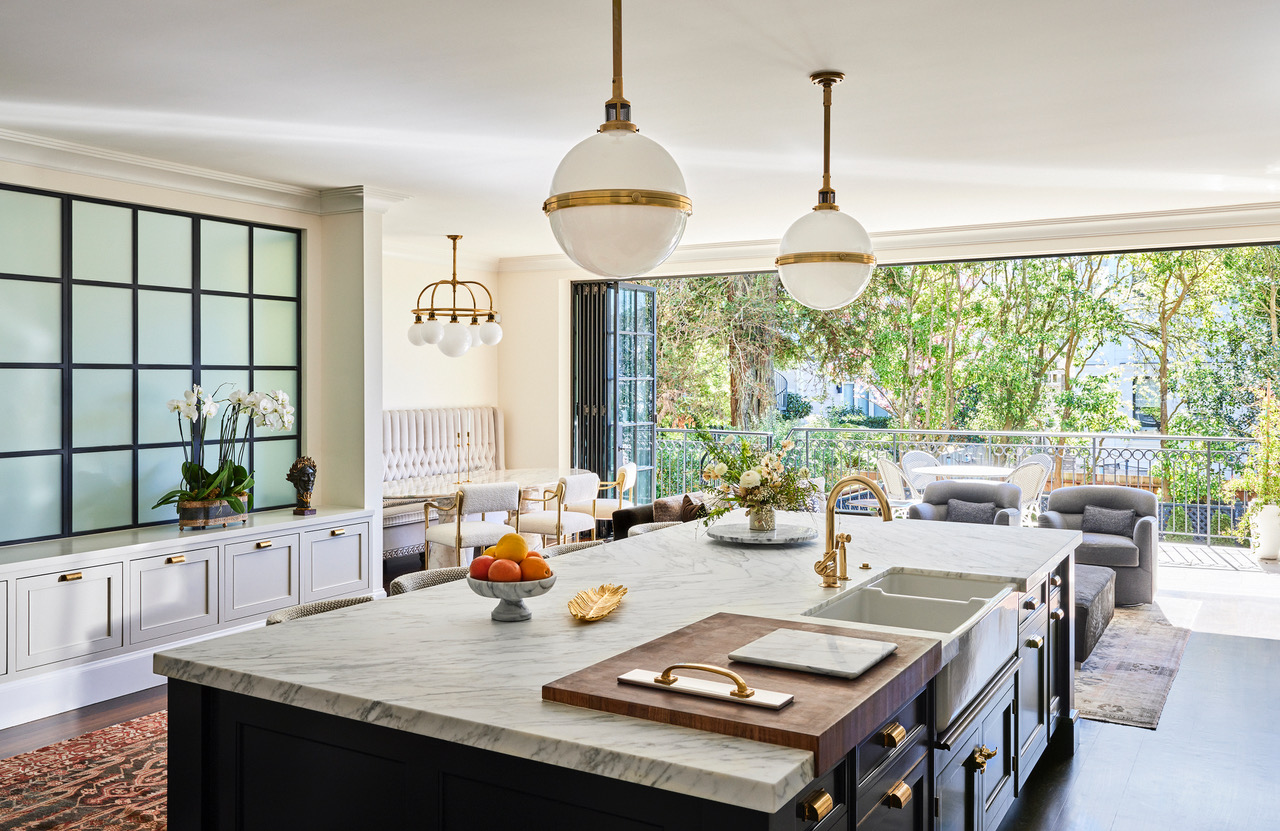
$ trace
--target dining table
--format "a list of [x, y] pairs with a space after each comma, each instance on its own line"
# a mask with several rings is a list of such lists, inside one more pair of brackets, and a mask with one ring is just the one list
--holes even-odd
[[973, 464], [943, 464], [914, 468], [910, 473], [935, 476], [938, 480], [947, 479], [1002, 479], [1006, 477], [1012, 472], [1013, 468], [1000, 466]]
[[543, 489], [553, 489], [560, 479], [570, 475], [590, 472], [584, 469], [570, 468], [539, 467], [531, 468], [492, 469], [454, 472], [384, 481], [382, 491], [384, 503], [392, 502], [400, 504], [410, 501], [444, 498], [454, 495], [461, 485], [515, 482], [520, 488], [523, 498], [532, 490], [535, 496], [540, 496]]

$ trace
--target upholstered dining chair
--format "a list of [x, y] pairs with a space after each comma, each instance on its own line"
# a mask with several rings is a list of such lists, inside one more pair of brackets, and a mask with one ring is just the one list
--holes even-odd
[[464, 566], [431, 569], [402, 575], [391, 582], [389, 590], [389, 597], [428, 588], [459, 580], [467, 576], [470, 567]]
[[604, 545], [605, 540], [590, 540], [588, 541], [566, 543], [558, 545], [546, 547], [540, 552], [544, 559], [549, 559], [576, 551], [588, 549]]
[[891, 461], [885, 458], [881, 458], [876, 461], [878, 474], [895, 518], [905, 518], [910, 505], [919, 503], [919, 499], [913, 497], [912, 489], [909, 481], [901, 469]]
[[[441, 511], [451, 511], [455, 514], [452, 522], [447, 521], [427, 528], [424, 534], [425, 545], [424, 564], [428, 569], [441, 567], [466, 565], [471, 558], [463, 558], [462, 551], [466, 549], [482, 548], [495, 544], [506, 534], [519, 532], [520, 487], [515, 481], [502, 483], [462, 484], [453, 496], [427, 501], [427, 505]], [[468, 520], [467, 516], [502, 512], [515, 515], [514, 525], [499, 522], [480, 520]], [[455, 554], [450, 563], [436, 556], [432, 549], [432, 544], [454, 549]]]
[[598, 477], [593, 473], [571, 475], [560, 479], [554, 490], [544, 490], [542, 498], [525, 496], [523, 501], [541, 504], [542, 509], [519, 514], [520, 532], [541, 535], [544, 547], [549, 536], [559, 545], [565, 536], [595, 530], [595, 518], [582, 513], [566, 510], [565, 502], [584, 502], [593, 498], [597, 493]]
[[266, 620], [266, 625], [273, 625], [369, 602], [373, 600], [373, 596], [366, 595], [362, 596], [314, 601], [289, 607], [272, 613]]
[[1004, 481], [1019, 487], [1022, 495], [1021, 512], [1021, 524], [1025, 527], [1034, 527], [1041, 509], [1041, 498], [1048, 475], [1048, 470], [1037, 461], [1025, 461], [1008, 474]]
[[901, 467], [912, 488], [918, 493], [922, 493], [927, 485], [936, 479], [933, 475], [914, 473], [917, 468], [936, 466], [940, 464], [939, 460], [930, 453], [919, 450], [911, 450], [901, 456]]
[[[575, 501], [566, 501], [565, 510], [589, 515], [596, 521], [611, 520], [614, 511], [633, 507], [634, 494], [637, 478], [637, 465], [633, 462], [619, 466], [616, 481], [599, 483], [597, 493], [592, 498]], [[615, 498], [604, 498], [599, 495], [611, 489], [615, 491]], [[629, 491], [633, 499], [627, 499], [623, 497]]]

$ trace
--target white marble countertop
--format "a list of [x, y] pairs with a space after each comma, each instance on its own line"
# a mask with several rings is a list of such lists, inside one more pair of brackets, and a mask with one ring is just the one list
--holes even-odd
[[[841, 517], [839, 527], [855, 537], [848, 546], [852, 579], [842, 589], [823, 589], [813, 568], [822, 540], [790, 548], [739, 546], [711, 542], [700, 523], [690, 523], [566, 555], [550, 562], [559, 580], [550, 594], [528, 601], [534, 617], [528, 622], [498, 623], [488, 617], [494, 601], [475, 595], [463, 581], [156, 654], [155, 672], [177, 679], [766, 812], [778, 810], [816, 776], [812, 755], [805, 751], [543, 701], [541, 685], [721, 611], [788, 619], [832, 599], [837, 593], [876, 579], [892, 566], [915, 573], [976, 574], [1003, 578], [1022, 588], [1046, 575], [1078, 543], [1078, 532]], [[572, 619], [565, 606], [575, 592], [609, 582], [630, 588], [620, 608], [603, 621], [584, 625]], [[821, 516], [790, 514], [778, 520], [821, 524]]]

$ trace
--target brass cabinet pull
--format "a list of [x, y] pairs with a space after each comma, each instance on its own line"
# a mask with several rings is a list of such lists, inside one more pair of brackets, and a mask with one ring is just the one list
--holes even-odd
[[1066, 611], [1063, 609], [1057, 609], [1050, 613], [1050, 619], [1055, 622], [1059, 622], [1066, 618]]
[[1061, 576], [1055, 574], [1050, 577], [1050, 584], [1055, 587], [1061, 586], [1062, 582]]
[[83, 578], [82, 572], [77, 571], [60, 575], [58, 579], [59, 582], [70, 582], [80, 580]]
[[912, 797], [912, 789], [904, 781], [900, 781], [888, 791], [886, 797], [887, 803], [889, 808], [901, 809], [909, 802]]
[[987, 762], [998, 754], [998, 748], [991, 749], [984, 745], [975, 749], [970, 760], [976, 770], [981, 773], [985, 773], [986, 766]]
[[748, 687], [744, 679], [736, 673], [713, 665], [696, 663], [681, 663], [670, 666], [654, 679], [655, 683], [667, 686], [674, 685], [678, 676], [672, 675], [674, 669], [689, 669], [703, 671], [720, 675], [729, 679], [735, 683], [736, 689], [730, 691], [730, 695], [737, 698], [749, 698], [756, 694], [754, 690]]
[[1034, 598], [1027, 598], [1023, 603], [1023, 608], [1027, 610], [1035, 610], [1039, 605], [1039, 601]]
[[800, 819], [811, 821], [821, 821], [834, 809], [834, 801], [831, 795], [823, 789], [818, 789], [804, 798], [797, 806], [797, 814]]
[[888, 748], [896, 748], [906, 739], [907, 731], [900, 723], [894, 722], [883, 729], [878, 736], [881, 744]]
[[180, 555], [171, 556], [166, 558], [165, 563], [168, 564], [180, 564], [186, 562], [186, 555]]
[[345, 534], [345, 528], [337, 528], [330, 531], [331, 536], [340, 536]]
[[273, 545], [271, 540], [264, 540], [266, 541], [261, 541], [256, 544], [256, 548], [260, 549], [269, 548]]
[[1039, 649], [1043, 646], [1045, 640], [1043, 636], [1035, 636], [1037, 637], [1030, 638], [1026, 640], [1025, 645], [1030, 648]]

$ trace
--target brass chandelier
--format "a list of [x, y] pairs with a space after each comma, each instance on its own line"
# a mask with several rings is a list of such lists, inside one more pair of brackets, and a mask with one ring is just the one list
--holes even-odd
[[[481, 282], [457, 279], [457, 242], [462, 235], [446, 235], [453, 243], [453, 269], [451, 278], [430, 283], [422, 289], [412, 310], [414, 321], [408, 329], [408, 340], [416, 346], [437, 345], [442, 353], [449, 357], [460, 357], [475, 345], [496, 345], [502, 338], [503, 332], [498, 321], [499, 315], [493, 308], [492, 294]], [[437, 305], [437, 292], [447, 288], [449, 305]], [[479, 304], [475, 286], [484, 293], [487, 305], [483, 307]], [[459, 289], [466, 293], [463, 301], [469, 300], [471, 305], [459, 305]], [[427, 305], [423, 306], [423, 297], [429, 294]], [[447, 322], [442, 323], [440, 318], [447, 318]], [[462, 322], [469, 317], [469, 323]]]

